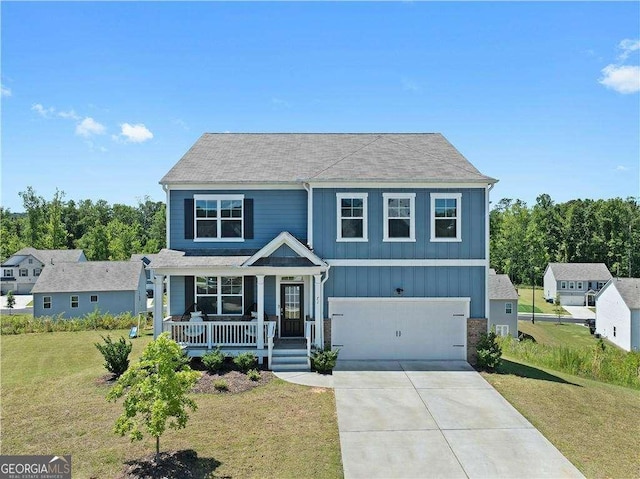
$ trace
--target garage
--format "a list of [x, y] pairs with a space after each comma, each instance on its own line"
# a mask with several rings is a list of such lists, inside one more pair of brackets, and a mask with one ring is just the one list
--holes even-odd
[[332, 320], [332, 348], [340, 349], [340, 359], [349, 360], [466, 360], [467, 319], [469, 315], [470, 298], [328, 298], [329, 306], [329, 314]]

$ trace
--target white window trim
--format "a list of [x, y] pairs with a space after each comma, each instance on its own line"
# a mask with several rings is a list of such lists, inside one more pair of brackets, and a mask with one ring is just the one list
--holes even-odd
[[3, 276], [6, 277], [14, 277], [13, 269], [4, 269], [3, 272]]
[[[70, 295], [70, 307], [74, 309], [75, 309], [79, 308], [79, 295]], [[78, 304], [75, 306], [73, 306], [74, 300], [75, 297], [76, 299], [76, 301], [74, 301]]]
[[[218, 312], [215, 314], [209, 314], [214, 317], [225, 316], [232, 316], [239, 317], [243, 316], [246, 307], [244, 301], [245, 292], [244, 279], [244, 276], [225, 275], [207, 275], [203, 276], [199, 275], [194, 277], [194, 302], [196, 305], [198, 301], [198, 297], [216, 297], [216, 308]], [[217, 294], [198, 294], [197, 285], [197, 277], [213, 277], [217, 278]], [[241, 312], [237, 314], [227, 313], [223, 313], [222, 310], [223, 305], [222, 298], [224, 296], [228, 296], [241, 297], [242, 303]], [[241, 293], [237, 294], [222, 294], [222, 278], [225, 277], [241, 278]]]
[[511, 302], [505, 302], [505, 314], [512, 314], [513, 310], [513, 303]]
[[[52, 296], [43, 296], [43, 309], [51, 309], [52, 307]], [[46, 305], [48, 302], [49, 306], [47, 307]]]
[[[194, 208], [193, 213], [194, 223], [193, 242], [244, 242], [244, 217], [245, 213], [244, 204], [244, 195], [220, 195], [196, 194], [194, 197]], [[220, 209], [220, 202], [226, 200], [238, 200], [242, 202], [242, 216], [240, 217], [241, 223], [241, 237], [237, 238], [221, 238], [222, 221], [219, 213]], [[200, 200], [213, 200], [218, 201], [218, 214], [215, 220], [217, 225], [217, 238], [199, 238], [197, 235], [197, 226], [198, 218], [196, 217], [197, 201]]]
[[573, 281], [569, 281], [568, 284], [570, 290], [575, 290], [575, 282]]
[[[29, 276], [29, 272], [28, 268], [20, 268], [19, 271], [19, 277], [27, 277]], [[22, 273], [24, 272], [25, 274]]]
[[[96, 294], [96, 295], [90, 295], [90, 303], [98, 303], [99, 301], [99, 295]], [[94, 301], [93, 302], [93, 297], [95, 296], [96, 300]]]
[[34, 268], [33, 271], [33, 276], [40, 276], [41, 272], [42, 272], [42, 268]]
[[504, 337], [509, 335], [509, 325], [495, 325], [495, 332], [497, 336], [499, 336]]
[[567, 285], [566, 281], [561, 281], [560, 284], [560, 289], [565, 290], [567, 289]]
[[[430, 193], [430, 242], [462, 242], [461, 232], [462, 214], [461, 216], [462, 193]], [[435, 210], [435, 205], [436, 199], [456, 199], [456, 238], [439, 238], [435, 236], [435, 225], [436, 221]]]
[[[415, 217], [416, 219], [415, 203], [416, 193], [383, 193], [383, 242], [415, 242]], [[389, 238], [388, 222], [389, 218], [388, 213], [388, 199], [410, 199], [410, 236], [407, 238]]]
[[583, 283], [582, 281], [578, 281], [576, 285], [576, 289], [581, 290], [583, 289]]
[[[336, 211], [337, 219], [336, 223], [337, 227], [337, 242], [368, 242], [368, 193], [344, 193], [336, 193]], [[341, 199], [361, 199], [363, 203], [363, 238], [342, 238], [342, 220]]]

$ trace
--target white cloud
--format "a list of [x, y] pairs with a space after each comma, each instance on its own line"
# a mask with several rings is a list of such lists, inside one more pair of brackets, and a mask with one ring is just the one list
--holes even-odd
[[419, 84], [413, 80], [408, 78], [402, 78], [402, 86], [403, 90], [413, 92], [419, 92], [422, 90]]
[[615, 171], [620, 171], [622, 172], [629, 171], [629, 168], [625, 166], [622, 165], [618, 165], [615, 169]]
[[271, 103], [274, 107], [279, 108], [285, 108], [287, 109], [291, 108], [291, 104], [285, 100], [277, 97], [273, 97], [272, 99], [271, 97]]
[[[120, 136], [124, 137], [126, 142], [140, 143], [144, 142], [153, 138], [152, 132], [143, 124], [138, 124], [132, 125], [128, 123], [124, 123], [120, 125], [121, 127], [121, 131]], [[111, 137], [115, 139], [119, 137]]]
[[12, 92], [10, 88], [3, 86], [5, 85], [0, 84], [0, 96], [5, 97], [7, 97], [12, 96]]
[[80, 120], [80, 116], [72, 109], [68, 111], [58, 111], [57, 116], [64, 119], [79, 120]]
[[38, 103], [33, 105], [31, 109], [32, 111], [36, 111], [38, 114], [44, 118], [50, 118], [52, 114], [53, 116], [54, 111], [55, 111], [53, 107], [46, 108], [41, 104]]
[[640, 40], [624, 39], [619, 43], [618, 48], [622, 50], [622, 52], [618, 58], [622, 61], [626, 60], [632, 52], [640, 50]]
[[106, 129], [103, 125], [97, 122], [91, 117], [87, 117], [77, 124], [75, 132], [78, 135], [87, 138], [91, 137], [93, 135], [99, 135], [105, 133]]
[[636, 66], [610, 64], [601, 70], [603, 75], [603, 77], [598, 81], [603, 85], [620, 93], [625, 94], [635, 93], [640, 91], [640, 67]]

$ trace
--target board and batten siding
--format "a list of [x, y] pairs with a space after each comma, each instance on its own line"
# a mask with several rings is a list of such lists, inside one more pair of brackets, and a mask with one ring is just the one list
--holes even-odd
[[[470, 317], [480, 318], [485, 317], [485, 268], [480, 266], [467, 267], [344, 267], [335, 266], [330, 269], [329, 278], [325, 285], [325, 311], [328, 312], [328, 297], [402, 297], [406, 298], [413, 297], [419, 298], [426, 297], [432, 298], [467, 297], [471, 298], [470, 309]], [[403, 290], [400, 296], [396, 291], [397, 287]]]
[[[352, 188], [313, 188], [313, 242], [314, 252], [324, 259], [485, 259], [485, 188], [442, 189], [378, 188], [374, 189]], [[415, 242], [383, 242], [383, 193], [415, 193]], [[368, 242], [337, 242], [337, 218], [336, 193], [368, 193]], [[461, 234], [462, 242], [430, 242], [431, 228], [431, 193], [461, 193]]]
[[[307, 193], [303, 188], [298, 190], [170, 190], [170, 228], [169, 249], [184, 250], [196, 249], [200, 250], [231, 249], [252, 249], [257, 250], [265, 245], [283, 231], [287, 231], [304, 243], [307, 237]], [[230, 195], [242, 194], [245, 198], [253, 200], [253, 238], [242, 241], [225, 242], [221, 241], [195, 241], [191, 239], [185, 239], [185, 213], [184, 200], [199, 194]]]

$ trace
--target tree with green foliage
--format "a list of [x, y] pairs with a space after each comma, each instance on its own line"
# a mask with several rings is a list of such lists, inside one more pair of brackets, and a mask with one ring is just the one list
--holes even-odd
[[15, 306], [15, 300], [16, 302], [13, 292], [13, 290], [9, 290], [6, 296], [6, 301], [7, 309], [11, 310], [10, 311], [10, 314], [12, 314], [12, 311]]
[[128, 434], [132, 441], [143, 439], [143, 428], [156, 440], [156, 456], [160, 451], [160, 437], [168, 427], [174, 429], [183, 429], [188, 421], [187, 407], [193, 411], [197, 409], [195, 401], [187, 395], [199, 379], [200, 373], [192, 370], [188, 364], [188, 359], [176, 342], [170, 339], [168, 333], [164, 333], [146, 346], [138, 362], [131, 366], [118, 380], [107, 396], [107, 401], [115, 401], [124, 396], [124, 413], [116, 420], [114, 432], [122, 436]]
[[554, 299], [554, 312], [555, 312], [557, 316], [558, 324], [562, 323], [561, 322], [561, 318], [562, 312], [563, 309], [561, 305], [560, 294], [558, 291]]

